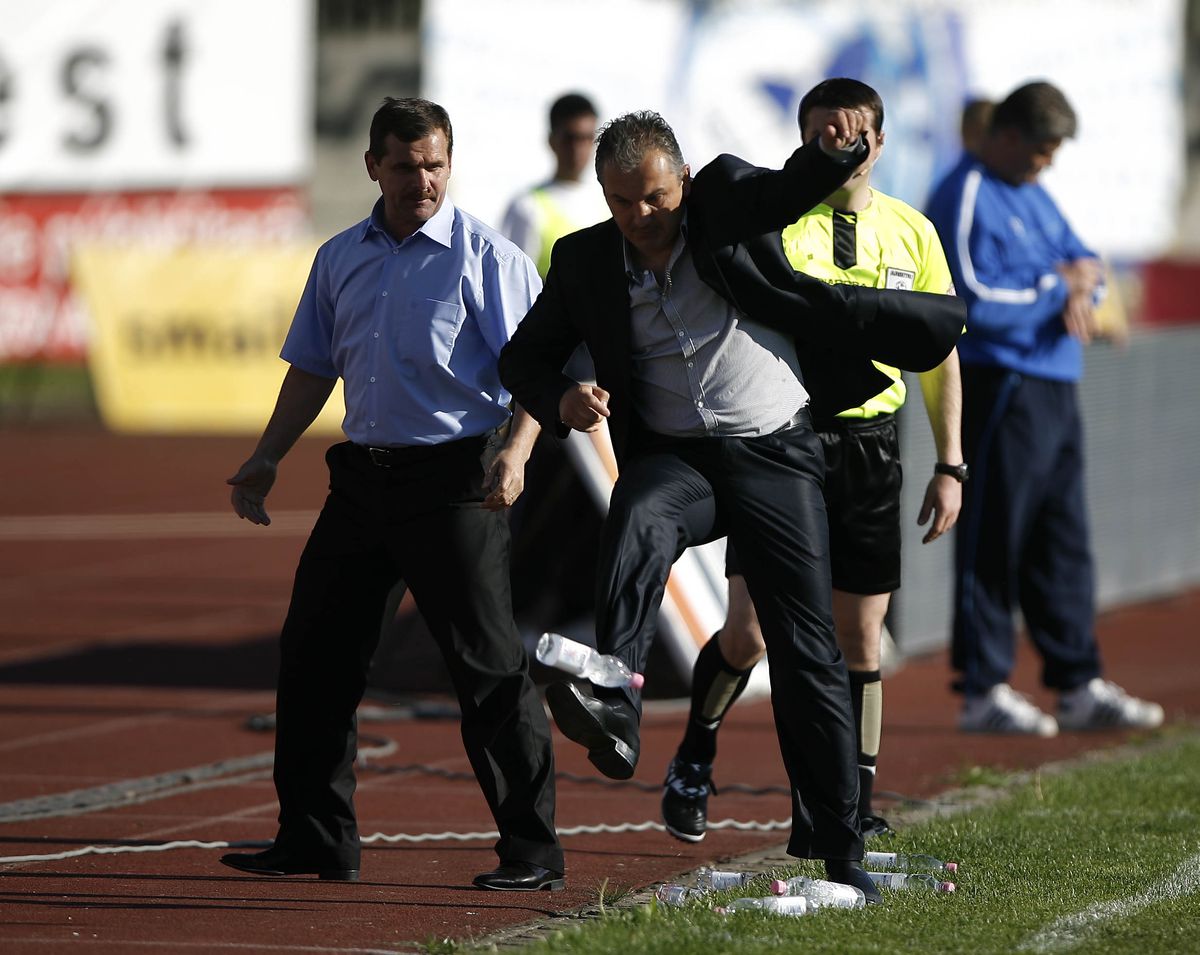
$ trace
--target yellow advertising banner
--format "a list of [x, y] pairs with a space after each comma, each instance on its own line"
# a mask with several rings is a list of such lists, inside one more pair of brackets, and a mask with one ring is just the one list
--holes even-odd
[[[251, 246], [193, 246], [162, 250], [146, 247], [83, 246], [72, 261], [72, 279], [91, 316], [92, 328], [89, 358], [98, 405], [107, 427], [120, 432], [260, 433], [269, 418], [287, 366], [278, 355], [308, 275], [316, 245]], [[338, 433], [344, 412], [340, 382], [312, 429], [327, 433]]]

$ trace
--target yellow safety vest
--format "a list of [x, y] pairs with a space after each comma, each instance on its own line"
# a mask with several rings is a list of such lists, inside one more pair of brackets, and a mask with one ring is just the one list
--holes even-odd
[[537, 188], [532, 191], [532, 197], [539, 214], [540, 226], [540, 249], [535, 265], [540, 276], [544, 280], [549, 270], [553, 245], [561, 237], [575, 231], [578, 227], [566, 216], [545, 189]]

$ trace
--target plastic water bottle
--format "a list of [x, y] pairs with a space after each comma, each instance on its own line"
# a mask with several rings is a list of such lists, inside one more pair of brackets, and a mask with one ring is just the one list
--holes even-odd
[[745, 886], [756, 877], [754, 873], [713, 869], [708, 867], [701, 867], [696, 874], [698, 887], [709, 890], [723, 890]]
[[710, 890], [699, 888], [693, 888], [677, 884], [667, 884], [661, 885], [654, 895], [660, 904], [674, 907], [683, 905], [694, 900], [706, 897]]
[[868, 872], [867, 874], [877, 887], [898, 890], [931, 890], [942, 893], [955, 892], [955, 886], [953, 882], [939, 880], [933, 875], [925, 873], [885, 872]]
[[869, 851], [865, 853], [864, 866], [879, 867], [903, 872], [938, 871], [953, 873], [957, 871], [958, 866], [956, 862], [944, 862], [930, 855], [918, 854], [902, 854], [886, 852], [873, 852]]
[[761, 898], [739, 898], [730, 902], [725, 906], [714, 910], [723, 913], [728, 911], [743, 910], [758, 910], [782, 915], [795, 916], [805, 915], [809, 910], [808, 900], [803, 896], [769, 896]]
[[804, 897], [810, 910], [822, 908], [861, 908], [865, 906], [865, 895], [862, 890], [854, 886], [801, 876], [797, 876], [786, 881], [777, 879], [771, 883], [771, 890], [776, 896], [787, 897]]
[[543, 664], [589, 680], [597, 686], [612, 687], [629, 686], [638, 690], [644, 683], [643, 674], [632, 672], [624, 662], [613, 656], [598, 653], [595, 649], [555, 633], [543, 633], [537, 644], [536, 657]]

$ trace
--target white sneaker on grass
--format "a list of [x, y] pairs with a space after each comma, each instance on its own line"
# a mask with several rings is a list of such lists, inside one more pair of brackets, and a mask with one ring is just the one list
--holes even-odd
[[1131, 728], [1150, 729], [1160, 726], [1164, 719], [1164, 711], [1160, 705], [1133, 697], [1116, 684], [1096, 677], [1080, 687], [1062, 694], [1059, 705], [1058, 722], [1062, 728], [1070, 730], [1098, 730], [1116, 728]]
[[1058, 734], [1058, 725], [1054, 718], [1037, 707], [1026, 696], [1015, 691], [1006, 682], [993, 686], [984, 696], [967, 696], [959, 721], [959, 729], [964, 732], [1029, 735], [1052, 737]]

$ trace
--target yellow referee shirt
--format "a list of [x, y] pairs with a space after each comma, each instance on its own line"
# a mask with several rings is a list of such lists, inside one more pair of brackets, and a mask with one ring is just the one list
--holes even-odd
[[[782, 232], [784, 252], [794, 269], [828, 283], [943, 293], [952, 292], [952, 281], [945, 255], [933, 225], [923, 214], [901, 201], [872, 189], [869, 207], [856, 213], [836, 211], [826, 204], [819, 204]], [[838, 417], [871, 418], [883, 413], [894, 413], [905, 401], [906, 389], [898, 369], [875, 362], [876, 367], [893, 379], [893, 385], [866, 402], [863, 406], [841, 412]]]

